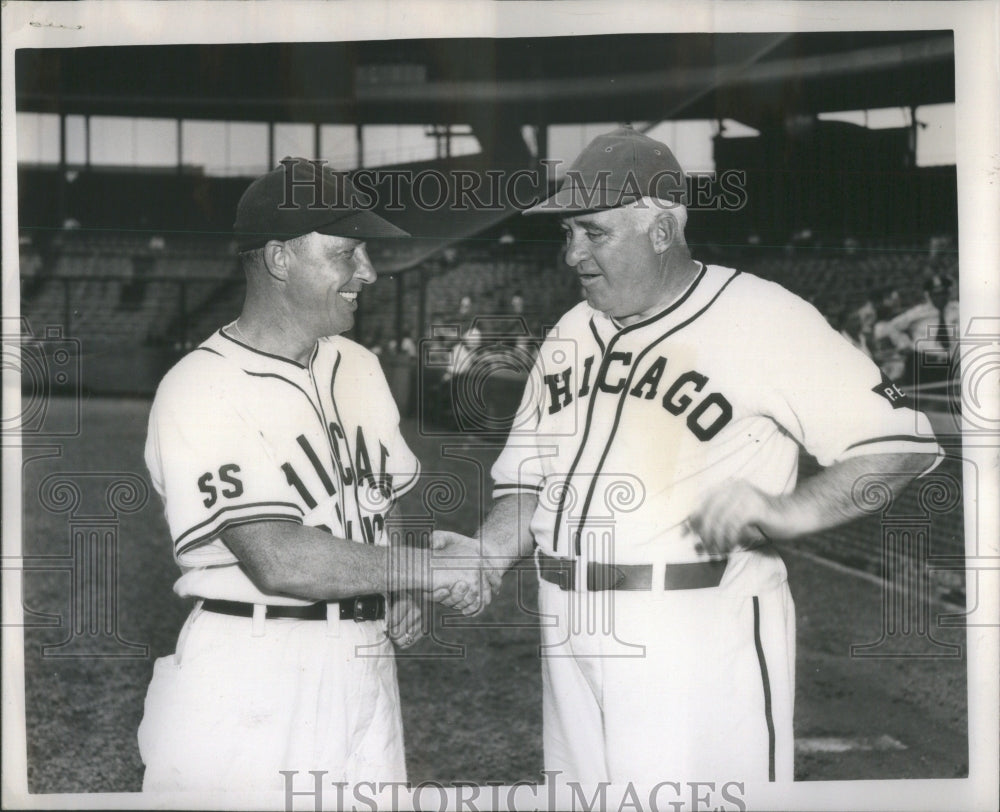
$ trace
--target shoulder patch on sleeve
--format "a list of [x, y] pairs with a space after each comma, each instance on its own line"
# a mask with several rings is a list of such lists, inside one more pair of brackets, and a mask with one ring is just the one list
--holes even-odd
[[887, 400], [894, 409], [907, 408], [912, 408], [911, 401], [907, 393], [902, 390], [883, 373], [881, 375], [881, 382], [871, 389], [871, 391]]

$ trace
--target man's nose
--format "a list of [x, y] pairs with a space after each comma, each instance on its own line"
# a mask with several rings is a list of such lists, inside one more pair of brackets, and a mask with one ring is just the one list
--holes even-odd
[[587, 256], [587, 252], [582, 240], [576, 237], [571, 237], [567, 245], [565, 261], [568, 266], [574, 267], [582, 261]]
[[357, 253], [355, 276], [364, 283], [369, 284], [375, 282], [377, 278], [377, 274], [367, 252], [366, 246], [362, 246], [357, 249]]

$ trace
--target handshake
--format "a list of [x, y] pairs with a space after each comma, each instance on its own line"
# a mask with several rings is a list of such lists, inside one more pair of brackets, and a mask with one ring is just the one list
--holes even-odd
[[408, 647], [425, 631], [424, 610], [432, 600], [466, 615], [473, 615], [484, 609], [499, 592], [503, 575], [509, 563], [490, 549], [480, 540], [449, 531], [434, 531], [429, 549], [394, 548], [397, 564], [394, 568], [398, 577], [391, 579], [395, 597], [390, 608], [388, 623], [389, 636], [400, 647]]

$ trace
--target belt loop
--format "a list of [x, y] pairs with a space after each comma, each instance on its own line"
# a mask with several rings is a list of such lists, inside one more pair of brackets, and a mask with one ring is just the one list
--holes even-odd
[[263, 637], [265, 633], [266, 605], [262, 604], [254, 604], [252, 623], [252, 637]]
[[191, 626], [197, 618], [202, 612], [204, 599], [197, 600], [193, 609], [186, 620], [179, 635], [174, 655], [174, 662], [176, 666], [180, 666], [183, 658], [183, 652]]
[[338, 601], [331, 601], [326, 604], [327, 608], [326, 615], [326, 637], [340, 638], [340, 607]]

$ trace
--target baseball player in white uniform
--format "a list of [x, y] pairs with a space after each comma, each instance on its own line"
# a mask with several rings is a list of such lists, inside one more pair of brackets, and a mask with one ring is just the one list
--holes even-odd
[[[371, 212], [349, 207], [350, 181], [315, 162], [288, 159], [252, 183], [239, 203], [235, 227], [248, 284], [243, 313], [179, 362], [160, 384], [151, 412], [146, 457], [153, 484], [162, 497], [181, 575], [174, 591], [196, 601], [172, 655], [157, 660], [138, 735], [147, 791], [283, 789], [284, 771], [325, 771], [327, 781], [405, 781], [402, 728], [392, 646], [386, 632], [386, 595], [396, 589], [448, 592], [455, 575], [421, 566], [420, 554], [389, 560], [386, 519], [395, 500], [414, 484], [420, 466], [400, 434], [398, 412], [375, 356], [339, 334], [352, 327], [359, 290], [376, 279], [363, 240], [406, 234]], [[411, 592], [400, 591], [398, 643], [409, 645], [420, 623]], [[457, 596], [450, 604], [466, 610], [472, 598]]]
[[[788, 781], [793, 779], [794, 611], [783, 562], [769, 541], [817, 532], [863, 514], [851, 491], [861, 474], [894, 474], [887, 484], [894, 489], [932, 467], [942, 454], [925, 419], [865, 356], [838, 335], [812, 306], [775, 284], [733, 269], [693, 261], [684, 238], [683, 174], [667, 146], [625, 127], [596, 138], [576, 160], [557, 194], [526, 213], [558, 213], [567, 236], [566, 263], [578, 274], [586, 299], [563, 316], [543, 345], [508, 442], [493, 468], [495, 504], [480, 533], [498, 572], [535, 546], [541, 612], [545, 767], [569, 781], [654, 784], [669, 779]], [[797, 484], [799, 445], [826, 467], [819, 475]]]

